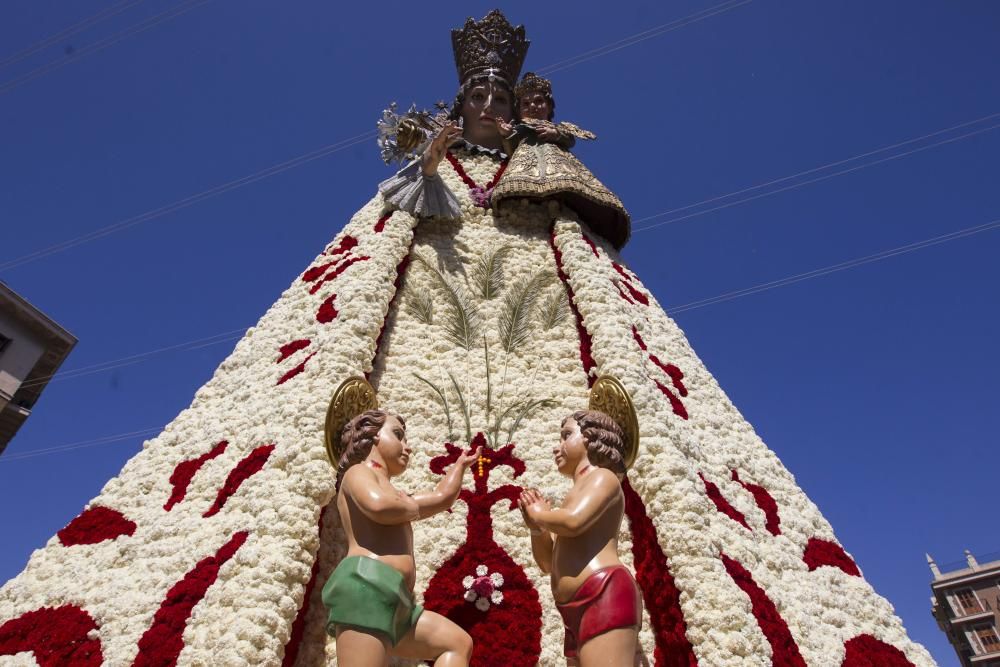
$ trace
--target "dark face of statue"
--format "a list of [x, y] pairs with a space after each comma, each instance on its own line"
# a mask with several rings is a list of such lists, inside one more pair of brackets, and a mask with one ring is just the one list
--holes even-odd
[[501, 148], [502, 138], [496, 122], [497, 118], [510, 122], [513, 117], [513, 98], [506, 86], [495, 82], [484, 81], [470, 86], [465, 93], [461, 111], [463, 126], [463, 137], [470, 142], [489, 148]]
[[412, 450], [407, 441], [405, 427], [395, 415], [389, 415], [377, 435], [376, 446], [380, 455], [386, 465], [386, 470], [390, 477], [401, 474], [406, 469]]
[[526, 95], [520, 99], [520, 110], [522, 119], [550, 120], [552, 115], [552, 105], [548, 97], [543, 92], [534, 92]]
[[572, 477], [582, 461], [589, 460], [587, 450], [586, 442], [580, 429], [578, 422], [569, 416], [561, 425], [560, 434], [560, 442], [553, 450], [556, 467], [561, 474]]

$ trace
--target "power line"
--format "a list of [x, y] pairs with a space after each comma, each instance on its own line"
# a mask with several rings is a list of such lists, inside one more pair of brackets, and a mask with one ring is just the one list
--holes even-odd
[[363, 134], [341, 141], [277, 164], [252, 174], [203, 191], [169, 204], [126, 219], [72, 239], [67, 240], [0, 264], [0, 271], [5, 271], [114, 233], [187, 207], [212, 197], [231, 191], [334, 153], [375, 137], [377, 132], [373, 130]]
[[0, 61], [0, 68], [18, 62], [31, 55], [60, 41], [78, 33], [100, 22], [119, 14], [128, 9], [145, 1], [146, 0], [127, 0], [107, 8], [60, 31], [10, 56], [4, 60]]
[[[1000, 122], [987, 127], [976, 129], [954, 137], [943, 139], [899, 153], [796, 183], [777, 189], [761, 193], [661, 222], [634, 228], [632, 232], [636, 233], [695, 217], [825, 180], [897, 159], [938, 146], [951, 143], [1000, 128]], [[996, 113], [984, 117], [930, 133], [925, 135], [834, 162], [823, 165], [764, 183], [642, 218], [635, 222], [653, 219], [763, 188], [860, 159], [887, 152], [891, 150], [965, 127], [1000, 117], [1000, 113]]]
[[190, 351], [242, 337], [249, 327], [245, 327], [240, 329], [229, 331], [198, 339], [168, 346], [120, 358], [39, 377], [22, 384], [21, 387], [31, 387], [44, 384], [48, 382], [79, 377], [107, 371], [141, 362], [155, 355], [171, 351]]
[[674, 314], [691, 310], [793, 284], [897, 256], [991, 230], [1000, 227], [1000, 218], [987, 223], [904, 245], [884, 251], [846, 261], [742, 289], [687, 303], [667, 310], [667, 314]]
[[153, 427], [145, 429], [87, 440], [21, 453], [0, 456], [0, 463], [30, 458], [100, 445], [158, 433], [162, 431], [164, 427]]
[[184, 14], [212, 0], [186, 0], [175, 7], [148, 18], [106, 38], [75, 51], [71, 55], [39, 67], [0, 86], [0, 95], [5, 94], [25, 83], [29, 82], [65, 65], [78, 60], [88, 55], [105, 49], [124, 39], [147, 30], [155, 26]]
[[[0, 271], [11, 269], [122, 230], [225, 192], [297, 166], [377, 136], [377, 131], [371, 131], [292, 159], [243, 178], [202, 192], [179, 201], [88, 233], [76, 238], [56, 244], [0, 264]], [[748, 3], [753, 0], [733, 0], [692, 15], [622, 39], [615, 42], [543, 68], [538, 72], [548, 72], [566, 68], [657, 36], [691, 23]]]
[[753, 0], [730, 0], [721, 4], [675, 20], [597, 48], [537, 70], [538, 74], [550, 74], [576, 65], [581, 63], [619, 50], [665, 34], [694, 23], [731, 10], [743, 5], [749, 4]]

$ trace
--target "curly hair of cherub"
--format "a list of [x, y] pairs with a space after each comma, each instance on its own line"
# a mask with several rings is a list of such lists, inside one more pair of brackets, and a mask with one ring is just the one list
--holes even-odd
[[619, 424], [605, 413], [593, 410], [579, 410], [569, 416], [578, 424], [587, 448], [588, 458], [593, 465], [606, 468], [617, 474], [624, 474], [626, 470], [625, 465], [625, 438], [623, 430]]
[[379, 431], [385, 423], [389, 416], [395, 416], [405, 429], [405, 422], [402, 417], [384, 410], [374, 409], [363, 412], [352, 419], [342, 429], [341, 441], [343, 452], [337, 465], [336, 489], [339, 490], [343, 477], [349, 468], [356, 464], [364, 461], [370, 453], [377, 440]]

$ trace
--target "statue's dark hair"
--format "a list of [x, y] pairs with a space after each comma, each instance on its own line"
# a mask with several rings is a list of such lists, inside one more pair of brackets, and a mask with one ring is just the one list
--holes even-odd
[[395, 415], [384, 410], [376, 409], [366, 411], [355, 417], [344, 426], [341, 437], [343, 452], [339, 460], [337, 468], [336, 487], [338, 491], [344, 475], [350, 467], [365, 460], [370, 453], [377, 440], [378, 434], [389, 416], [395, 416], [405, 428], [405, 422], [402, 417]]
[[[461, 116], [462, 108], [467, 90], [475, 86], [488, 81], [487, 75], [482, 75], [473, 77], [459, 88], [448, 116], [449, 120], [458, 120]], [[504, 87], [507, 91], [510, 97], [514, 120], [519, 119], [519, 109], [517, 103], [517, 98], [512, 87], [508, 83], [501, 79], [494, 79], [494, 82]]]
[[578, 424], [587, 448], [588, 458], [593, 465], [609, 469], [616, 474], [625, 474], [625, 439], [624, 434], [619, 424], [603, 412], [592, 410], [580, 410], [569, 416]]

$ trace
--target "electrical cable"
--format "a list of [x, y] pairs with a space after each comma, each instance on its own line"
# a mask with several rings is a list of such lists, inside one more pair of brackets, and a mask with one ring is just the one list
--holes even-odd
[[19, 77], [0, 85], [0, 95], [5, 94], [20, 86], [79, 59], [109, 47], [122, 40], [147, 30], [166, 21], [173, 19], [211, 1], [212, 0], [186, 0], [173, 8], [162, 12], [106, 38], [83, 47], [62, 59], [56, 60], [34, 69]]
[[20, 61], [29, 56], [62, 40], [78, 33], [94, 25], [123, 12], [128, 9], [145, 1], [146, 0], [127, 0], [107, 8], [60, 31], [0, 61], [0, 68]]

